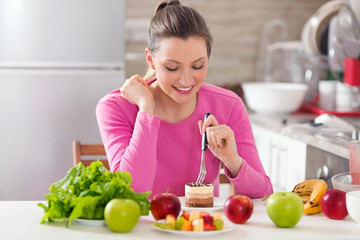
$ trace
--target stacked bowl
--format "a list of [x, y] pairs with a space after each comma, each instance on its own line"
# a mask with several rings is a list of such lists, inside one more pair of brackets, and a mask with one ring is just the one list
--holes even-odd
[[359, 224], [360, 224], [360, 173], [343, 173], [335, 175], [334, 175], [331, 180], [334, 188], [346, 192], [346, 204], [347, 210], [350, 216], [353, 220]]

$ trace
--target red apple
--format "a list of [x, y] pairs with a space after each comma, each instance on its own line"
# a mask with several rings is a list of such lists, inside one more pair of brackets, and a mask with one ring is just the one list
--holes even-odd
[[224, 213], [227, 218], [232, 222], [238, 224], [244, 223], [245, 222], [249, 219], [252, 214], [253, 210], [253, 204], [252, 200], [248, 197], [244, 195], [233, 195], [229, 197], [228, 197], [224, 204]]
[[325, 216], [329, 218], [334, 219], [340, 220], [345, 218], [348, 214], [347, 208], [346, 205], [346, 192], [340, 190], [334, 189], [330, 189], [324, 194], [321, 200], [321, 208]]
[[154, 195], [151, 201], [150, 206], [151, 212], [153, 216], [156, 220], [165, 219], [167, 214], [172, 214], [176, 219], [179, 214], [181, 209], [181, 204], [179, 198], [175, 195], [171, 193], [160, 193], [155, 195]]

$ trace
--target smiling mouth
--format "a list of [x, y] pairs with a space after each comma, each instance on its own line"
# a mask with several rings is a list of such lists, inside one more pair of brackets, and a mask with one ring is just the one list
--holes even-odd
[[188, 91], [194, 87], [192, 86], [185, 88], [181, 88], [175, 87], [177, 90], [185, 92]]

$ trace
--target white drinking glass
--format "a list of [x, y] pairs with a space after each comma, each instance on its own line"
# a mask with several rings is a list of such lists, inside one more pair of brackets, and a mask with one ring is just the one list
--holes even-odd
[[319, 83], [319, 104], [320, 108], [327, 110], [331, 110], [331, 111], [335, 110], [336, 104], [336, 91], [337, 81], [325, 80], [320, 80]]

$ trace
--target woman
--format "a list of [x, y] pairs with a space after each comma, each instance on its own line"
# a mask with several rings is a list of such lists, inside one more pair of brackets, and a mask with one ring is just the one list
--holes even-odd
[[[205, 159], [207, 172], [205, 180], [214, 184], [215, 196], [219, 195], [219, 185], [218, 178], [221, 162], [225, 167], [225, 173], [234, 184], [237, 194], [244, 194], [250, 197], [262, 197], [272, 192], [272, 185], [265, 173], [257, 152], [248, 115], [241, 99], [233, 92], [205, 83], [211, 49], [212, 39], [204, 20], [196, 10], [182, 5], [176, 0], [160, 3], [150, 23], [148, 41], [148, 46], [145, 51], [146, 59], [150, 70], [156, 73], [156, 78], [148, 80], [136, 75], [126, 80], [121, 88], [108, 94], [99, 101], [96, 111], [100, 131], [112, 171], [126, 171], [132, 174], [132, 187], [136, 192], [152, 191], [152, 195], [168, 191], [180, 196], [184, 196], [184, 185], [197, 179], [200, 170], [201, 152], [201, 134], [206, 130], [208, 143]], [[201, 120], [208, 111], [212, 114], [205, 122]]]

